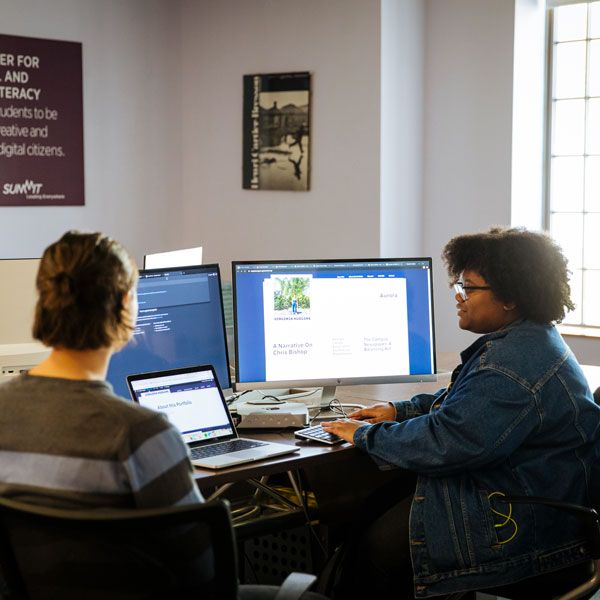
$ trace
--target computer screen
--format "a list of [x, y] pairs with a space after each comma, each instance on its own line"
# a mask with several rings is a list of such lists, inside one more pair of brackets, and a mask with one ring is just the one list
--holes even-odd
[[139, 310], [133, 337], [126, 346], [112, 357], [107, 376], [116, 394], [126, 398], [130, 397], [126, 380], [127, 375], [204, 364], [212, 364], [216, 370], [219, 383], [223, 389], [231, 387], [221, 291], [219, 265], [196, 266], [141, 270], [137, 289]]
[[236, 262], [232, 264], [233, 278], [236, 390], [307, 386], [323, 386], [325, 400], [333, 394], [337, 385], [436, 380], [436, 370], [431, 257], [430, 258], [384, 259]]
[[193, 266], [202, 264], [202, 247], [196, 247], [194, 248], [182, 249], [170, 251], [148, 254], [144, 256], [144, 269], [166, 268], [171, 267]]

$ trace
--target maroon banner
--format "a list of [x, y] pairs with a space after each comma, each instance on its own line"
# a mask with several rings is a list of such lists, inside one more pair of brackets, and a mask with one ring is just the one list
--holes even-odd
[[0, 206], [71, 205], [84, 205], [82, 73], [82, 43], [0, 35]]

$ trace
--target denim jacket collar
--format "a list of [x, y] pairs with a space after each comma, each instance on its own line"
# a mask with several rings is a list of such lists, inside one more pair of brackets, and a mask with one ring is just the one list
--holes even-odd
[[523, 318], [518, 318], [502, 329], [483, 335], [478, 338], [468, 347], [460, 353], [462, 364], [465, 365], [473, 356], [477, 354], [482, 346], [493, 340], [504, 337], [510, 330], [518, 326], [526, 320]]

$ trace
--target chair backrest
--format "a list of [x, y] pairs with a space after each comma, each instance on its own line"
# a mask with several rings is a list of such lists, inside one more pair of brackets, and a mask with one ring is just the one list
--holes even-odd
[[0, 568], [8, 589], [4, 594], [11, 600], [61, 599], [112, 600], [184, 598], [186, 593], [204, 599], [232, 600], [237, 597], [237, 563], [234, 538], [228, 502], [220, 500], [195, 505], [143, 510], [70, 510], [42, 507], [0, 498]]

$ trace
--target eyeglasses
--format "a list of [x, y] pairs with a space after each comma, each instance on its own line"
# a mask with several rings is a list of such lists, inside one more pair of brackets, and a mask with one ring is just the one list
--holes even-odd
[[460, 295], [466, 302], [472, 290], [488, 290], [492, 288], [489, 286], [465, 286], [462, 282], [458, 282], [454, 284], [455, 292]]

